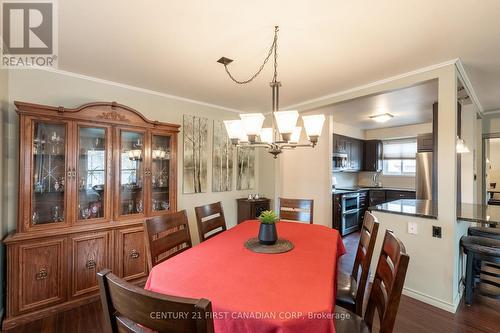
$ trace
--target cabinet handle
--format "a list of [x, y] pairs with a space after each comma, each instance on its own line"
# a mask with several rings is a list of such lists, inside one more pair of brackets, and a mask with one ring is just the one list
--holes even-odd
[[149, 169], [145, 169], [145, 173], [144, 171], [145, 176], [150, 176], [152, 174], [150, 170]]
[[48, 274], [47, 270], [46, 269], [42, 269], [37, 273], [35, 275], [35, 279], [38, 280], [42, 280], [47, 278]]
[[140, 254], [136, 249], [132, 249], [130, 253], [130, 257], [131, 259], [135, 259], [139, 258]]
[[91, 259], [89, 259], [86, 264], [86, 268], [89, 269], [94, 269], [96, 267], [96, 263], [95, 260]]
[[67, 172], [67, 176], [68, 180], [71, 179], [72, 175], [72, 170], [70, 167]]
[[73, 168], [72, 175], [73, 179], [76, 179], [77, 171], [76, 173], [76, 168]]

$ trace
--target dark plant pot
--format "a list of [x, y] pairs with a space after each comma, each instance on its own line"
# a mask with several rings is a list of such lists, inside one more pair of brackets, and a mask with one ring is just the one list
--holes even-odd
[[269, 224], [261, 223], [260, 225], [258, 239], [259, 239], [259, 243], [265, 245], [271, 245], [275, 244], [278, 239], [276, 225], [275, 223], [271, 224]]

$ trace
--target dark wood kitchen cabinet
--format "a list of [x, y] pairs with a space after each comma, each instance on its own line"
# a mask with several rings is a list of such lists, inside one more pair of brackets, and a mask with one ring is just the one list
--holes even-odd
[[363, 156], [364, 154], [363, 163], [363, 171], [379, 172], [382, 171], [382, 160], [383, 148], [381, 140], [365, 140], [364, 143]]
[[370, 190], [369, 193], [369, 205], [370, 207], [376, 205], [386, 202], [386, 191], [384, 190]]
[[333, 153], [343, 154], [347, 154], [348, 152], [347, 147], [348, 147], [347, 143], [348, 137], [341, 135], [337, 134], [333, 134]]
[[343, 171], [361, 171], [363, 163], [363, 141], [359, 139], [354, 138], [336, 134], [333, 134], [333, 154], [347, 154], [347, 165]]
[[386, 197], [385, 201], [387, 202], [396, 200], [405, 199], [415, 199], [416, 195], [415, 196], [415, 191], [407, 191], [391, 190], [387, 190], [386, 193]]

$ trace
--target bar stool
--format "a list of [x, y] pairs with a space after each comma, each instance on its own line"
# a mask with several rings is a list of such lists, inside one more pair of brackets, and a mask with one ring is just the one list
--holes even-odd
[[[478, 272], [478, 269], [474, 263], [477, 261], [483, 261], [500, 264], [500, 240], [493, 238], [474, 236], [463, 236], [461, 239], [461, 244], [467, 256], [466, 275], [466, 293], [465, 302], [468, 306], [472, 304], [473, 292], [476, 274], [480, 273], [480, 267]], [[487, 280], [482, 280], [481, 281], [494, 287], [498, 287], [496, 285]]]
[[496, 228], [478, 227], [469, 227], [468, 231], [468, 235], [471, 236], [485, 237], [492, 238], [500, 240], [500, 228]]

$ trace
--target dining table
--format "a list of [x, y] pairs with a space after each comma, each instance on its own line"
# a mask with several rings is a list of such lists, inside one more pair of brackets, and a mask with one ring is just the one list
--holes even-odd
[[257, 237], [260, 224], [258, 220], [249, 220], [239, 224], [153, 267], [146, 282], [145, 289], [155, 292], [174, 296], [209, 299], [212, 304], [212, 316], [216, 333], [233, 333], [238, 332], [261, 333], [294, 333], [305, 332], [326, 333], [335, 332], [334, 319], [337, 267], [338, 260], [345, 252], [345, 247], [337, 230], [321, 225], [280, 221], [276, 223], [278, 238], [291, 241], [294, 249], [284, 253], [256, 253], [246, 248], [244, 244], [248, 239]]

